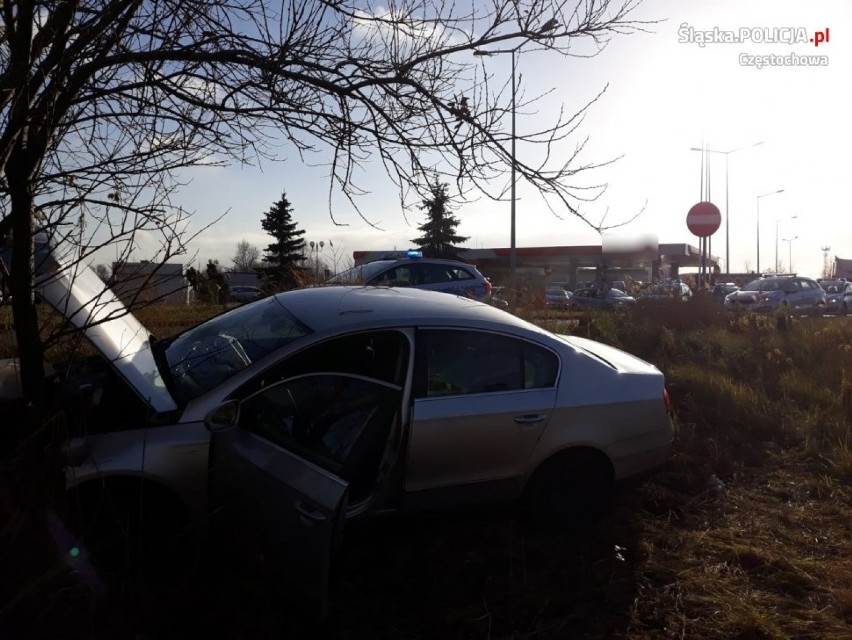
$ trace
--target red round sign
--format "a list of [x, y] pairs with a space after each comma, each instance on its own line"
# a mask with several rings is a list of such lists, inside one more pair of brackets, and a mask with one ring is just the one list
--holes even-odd
[[688, 213], [686, 221], [689, 229], [693, 234], [699, 237], [707, 237], [713, 235], [719, 228], [721, 224], [721, 213], [717, 206], [707, 201], [700, 202], [692, 206]]

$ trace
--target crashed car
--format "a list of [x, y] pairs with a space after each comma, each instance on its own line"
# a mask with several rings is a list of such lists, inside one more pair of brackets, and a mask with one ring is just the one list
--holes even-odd
[[357, 287], [317, 287], [285, 292], [236, 307], [170, 339], [157, 341], [86, 266], [59, 267], [42, 283], [45, 298], [79, 325], [101, 353], [101, 369], [91, 365], [78, 380], [65, 379], [65, 386], [77, 384], [92, 417], [63, 447], [68, 488], [92, 501], [136, 514], [140, 496], [163, 501], [165, 514], [199, 519], [212, 507], [234, 514], [263, 550], [268, 565], [280, 569], [282, 581], [322, 611], [333, 544], [347, 519], [385, 513], [518, 500], [532, 519], [567, 523], [603, 501], [613, 483], [647, 472], [667, 460], [674, 438], [663, 374], [652, 365], [622, 351], [587, 339], [553, 334], [490, 305], [467, 298], [411, 288]]

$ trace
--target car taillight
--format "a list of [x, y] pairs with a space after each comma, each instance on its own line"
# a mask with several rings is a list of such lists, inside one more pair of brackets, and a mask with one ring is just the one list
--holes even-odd
[[672, 414], [672, 407], [669, 395], [667, 389], [664, 388], [663, 393], [663, 400], [665, 409], [667, 413]]
[[492, 283], [486, 280], [484, 283], [484, 287], [486, 294], [491, 295], [492, 293], [493, 287]]

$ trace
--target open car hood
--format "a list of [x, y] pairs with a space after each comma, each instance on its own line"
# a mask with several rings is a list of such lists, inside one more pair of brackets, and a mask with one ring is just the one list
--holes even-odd
[[[36, 243], [36, 289], [41, 297], [61, 314], [74, 326], [80, 328], [94, 346], [136, 392], [156, 412], [170, 411], [178, 408], [162, 378], [151, 350], [151, 334], [90, 267], [75, 259], [76, 248], [65, 244], [50, 246], [39, 237]], [[9, 248], [4, 246], [2, 256], [7, 266], [11, 265]]]

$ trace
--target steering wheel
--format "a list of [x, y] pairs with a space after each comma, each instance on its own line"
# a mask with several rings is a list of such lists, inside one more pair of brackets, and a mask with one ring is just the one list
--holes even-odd
[[228, 377], [250, 365], [251, 360], [237, 339], [227, 335], [213, 335], [195, 341], [185, 354], [175, 371], [176, 377], [180, 378], [195, 387], [199, 387], [206, 391]]

